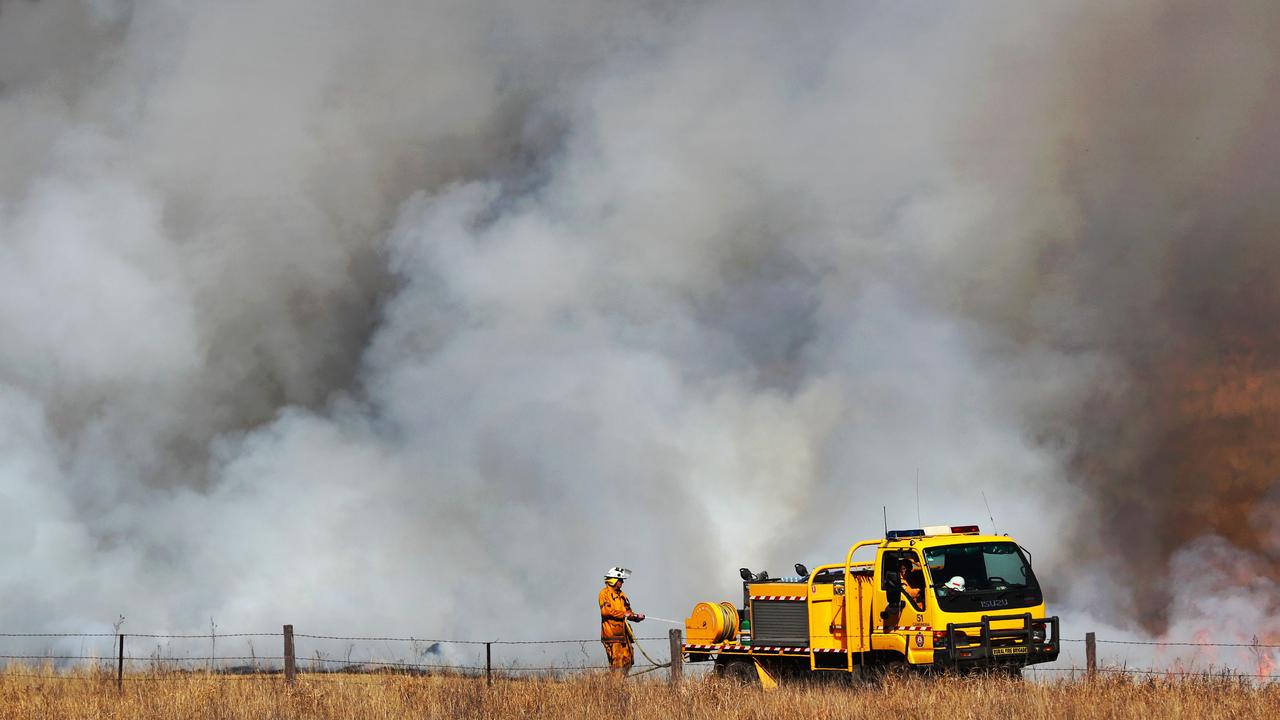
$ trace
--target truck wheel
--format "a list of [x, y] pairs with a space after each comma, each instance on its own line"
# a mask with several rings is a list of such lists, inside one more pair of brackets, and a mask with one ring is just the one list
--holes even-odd
[[718, 674], [722, 677], [746, 685], [759, 685], [759, 676], [752, 662], [740, 660], [734, 660], [717, 666]]
[[912, 669], [905, 661], [895, 660], [884, 663], [868, 670], [868, 681], [875, 683], [893, 683], [903, 681], [911, 675]]
[[1020, 681], [1024, 680], [1023, 670], [1023, 666], [1013, 665], [1003, 666], [996, 669], [994, 675], [1016, 681]]

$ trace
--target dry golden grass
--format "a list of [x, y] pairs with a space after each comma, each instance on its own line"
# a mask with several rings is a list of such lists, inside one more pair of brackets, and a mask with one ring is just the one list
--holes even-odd
[[971, 718], [1253, 718], [1280, 717], [1280, 685], [1256, 686], [1218, 679], [1166, 681], [1107, 678], [1091, 683], [1036, 683], [994, 678], [904, 679], [882, 686], [800, 685], [769, 692], [705, 678], [690, 679], [674, 690], [659, 679], [617, 681], [599, 675], [572, 680], [500, 680], [488, 688], [482, 679], [385, 675], [301, 675], [295, 687], [286, 686], [279, 676], [243, 676], [188, 674], [131, 677], [119, 695], [110, 675], [75, 675], [56, 679], [25, 676], [33, 670], [12, 668], [0, 675], [0, 717], [12, 720], [82, 718], [225, 720], [259, 719], [532, 718], [832, 718], [841, 716]]

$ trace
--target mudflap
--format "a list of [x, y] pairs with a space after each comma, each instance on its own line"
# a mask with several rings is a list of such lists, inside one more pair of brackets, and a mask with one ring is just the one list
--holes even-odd
[[766, 690], [773, 690], [778, 688], [779, 684], [777, 679], [759, 659], [755, 658], [753, 663], [760, 681], [761, 687]]

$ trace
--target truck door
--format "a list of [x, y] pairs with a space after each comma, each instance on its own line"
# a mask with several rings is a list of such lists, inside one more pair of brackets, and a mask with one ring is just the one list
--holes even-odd
[[[847, 649], [848, 630], [844, 623], [845, 584], [842, 567], [829, 567], [816, 570], [810, 579], [809, 601], [810, 635], [812, 647], [825, 650], [832, 649]], [[858, 616], [855, 610], [854, 619]]]
[[872, 605], [872, 619], [876, 632], [886, 634], [900, 632], [900, 628], [918, 627], [924, 624], [927, 599], [920, 555], [913, 549], [883, 549], [877, 562], [876, 573], [875, 599]]

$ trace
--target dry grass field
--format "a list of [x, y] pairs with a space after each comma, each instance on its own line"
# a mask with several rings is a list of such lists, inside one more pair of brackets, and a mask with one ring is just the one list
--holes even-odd
[[12, 669], [0, 675], [0, 717], [10, 720], [97, 718], [155, 720], [196, 720], [466, 718], [810, 718], [852, 716], [961, 719], [1022, 718], [1280, 718], [1280, 685], [1253, 686], [1223, 679], [1135, 680], [1115, 676], [1090, 683], [1039, 683], [993, 678], [904, 679], [882, 686], [800, 685], [769, 692], [706, 678], [691, 679], [675, 690], [660, 680], [634, 679], [619, 682], [598, 675], [574, 680], [501, 680], [488, 687], [482, 679], [385, 675], [302, 675], [295, 687], [286, 686], [280, 677], [185, 674], [131, 677], [119, 695], [111, 676], [30, 677], [31, 670]]

